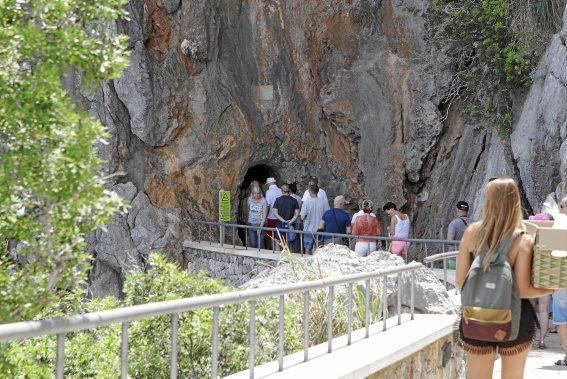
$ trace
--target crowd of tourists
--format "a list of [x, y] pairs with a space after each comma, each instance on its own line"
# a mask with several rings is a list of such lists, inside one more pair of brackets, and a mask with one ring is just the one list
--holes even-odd
[[[462, 292], [463, 312], [459, 323], [460, 339], [467, 353], [467, 378], [491, 378], [495, 359], [501, 356], [503, 377], [521, 378], [530, 349], [536, 336], [536, 326], [540, 332], [535, 346], [545, 350], [545, 337], [550, 330], [558, 332], [565, 355], [553, 363], [560, 366], [567, 366], [567, 289], [544, 289], [534, 287], [531, 280], [532, 270], [533, 241], [525, 234], [519, 190], [515, 181], [507, 177], [489, 181], [481, 220], [472, 223], [469, 217], [469, 204], [465, 201], [456, 202], [455, 218], [448, 225], [446, 239], [458, 242], [459, 255], [457, 259], [456, 285]], [[381, 248], [381, 242], [368, 237], [383, 235], [372, 201], [365, 199], [359, 202], [359, 211], [350, 216], [345, 210], [345, 196], [336, 196], [331, 209], [326, 192], [320, 187], [316, 177], [311, 177], [306, 191], [299, 197], [295, 183], [278, 186], [276, 179], [271, 177], [266, 180], [265, 196], [259, 182], [252, 182], [248, 190], [247, 205], [247, 224], [258, 228], [249, 228], [247, 242], [250, 247], [267, 246], [272, 242], [277, 251], [282, 244], [297, 252], [301, 248], [310, 255], [318, 245], [328, 243], [349, 244], [342, 236], [315, 236], [316, 232], [351, 235], [354, 242], [353, 249], [360, 257]], [[388, 244], [388, 251], [405, 258], [410, 243], [402, 240], [409, 238], [410, 222], [409, 216], [399, 211], [394, 203], [388, 202], [381, 209], [391, 218], [385, 234], [402, 239]], [[567, 196], [559, 204], [560, 212], [567, 215]], [[276, 228], [284, 233], [263, 232], [260, 227]], [[307, 231], [300, 239], [293, 230]], [[549, 327], [550, 313], [555, 329]], [[508, 312], [506, 317], [500, 317], [503, 309]], [[494, 310], [495, 304], [502, 309]], [[506, 266], [511, 274], [506, 275]], [[475, 322], [484, 318], [488, 318], [482, 322]]]
[[[330, 243], [349, 245], [351, 239], [347, 237], [326, 235], [324, 233], [348, 235], [352, 236], [353, 248], [358, 255], [365, 256], [381, 247], [381, 242], [371, 237], [382, 236], [382, 229], [375, 213], [373, 202], [367, 199], [359, 201], [359, 211], [351, 216], [345, 209], [346, 199], [342, 194], [333, 198], [333, 207], [331, 208], [325, 190], [319, 186], [318, 178], [312, 176], [309, 180], [309, 184], [302, 197], [298, 195], [297, 185], [293, 183], [284, 183], [279, 187], [276, 178], [268, 177], [265, 184], [265, 195], [260, 182], [252, 181], [248, 186], [244, 219], [247, 225], [255, 227], [247, 229], [245, 245], [253, 248], [264, 247], [279, 251], [284, 244], [293, 252], [302, 252], [312, 255], [317, 246]], [[386, 235], [403, 239], [409, 238], [410, 228], [409, 216], [399, 211], [394, 203], [388, 202], [381, 208], [391, 218]], [[389, 243], [387, 248], [391, 253], [406, 258], [409, 246], [408, 242], [401, 240]], [[277, 228], [278, 232], [266, 231], [261, 228]], [[305, 231], [300, 235], [296, 230]]]

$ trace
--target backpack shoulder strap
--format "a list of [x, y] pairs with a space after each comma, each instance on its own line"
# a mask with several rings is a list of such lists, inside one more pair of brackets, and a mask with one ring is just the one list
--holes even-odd
[[463, 223], [465, 226], [466, 228], [468, 225], [468, 224], [466, 220], [462, 217], [459, 217], [459, 218]]
[[494, 255], [495, 259], [499, 256], [506, 257], [504, 258], [508, 259], [508, 254], [514, 241], [520, 236], [525, 233], [522, 231], [515, 231], [504, 239], [497, 248], [496, 251]]

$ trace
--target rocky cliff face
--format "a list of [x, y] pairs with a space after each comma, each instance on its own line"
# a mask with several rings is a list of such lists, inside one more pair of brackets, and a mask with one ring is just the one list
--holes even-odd
[[522, 115], [511, 137], [499, 136], [490, 122], [464, 116], [458, 103], [447, 109], [445, 94], [451, 80], [450, 62], [441, 54], [434, 52], [427, 36], [429, 0], [250, 0], [246, 1], [204, 0], [132, 0], [127, 7], [131, 19], [117, 23], [115, 31], [130, 36], [131, 64], [120, 79], [105, 84], [98, 92], [86, 94], [75, 86], [72, 91], [86, 109], [97, 115], [112, 133], [112, 140], [101, 152], [108, 158], [108, 172], [124, 171], [126, 175], [117, 179], [114, 188], [132, 202], [131, 211], [108, 229], [93, 236], [90, 247], [97, 260], [91, 276], [94, 294], [119, 293], [121, 279], [133, 265], [143, 265], [150, 249], [180, 251], [180, 242], [190, 237], [190, 220], [216, 218], [218, 189], [231, 190], [236, 197], [249, 168], [265, 164], [281, 181], [297, 181], [303, 188], [310, 174], [317, 175], [330, 196], [342, 194], [355, 201], [365, 195], [379, 204], [392, 200], [412, 214], [415, 237], [441, 237], [457, 200], [468, 199], [473, 205], [474, 215], [478, 216], [483, 187], [489, 177], [509, 174], [521, 180], [529, 207], [537, 209], [544, 196], [567, 180], [565, 154], [567, 70], [565, 60], [565, 29], [554, 37], [540, 67], [541, 77], [529, 92], [524, 107], [519, 99], [517, 112]]

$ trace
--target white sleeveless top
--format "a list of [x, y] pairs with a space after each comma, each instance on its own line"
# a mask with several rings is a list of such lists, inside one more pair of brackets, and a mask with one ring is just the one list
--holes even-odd
[[409, 238], [407, 237], [409, 237], [410, 225], [409, 215], [407, 219], [403, 220], [398, 217], [398, 215], [395, 215], [397, 222], [395, 226], [395, 237]]

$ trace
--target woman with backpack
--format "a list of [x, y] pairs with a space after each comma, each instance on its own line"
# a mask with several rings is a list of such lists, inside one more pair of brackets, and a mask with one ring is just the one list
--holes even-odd
[[520, 195], [516, 182], [508, 177], [489, 181], [481, 220], [470, 225], [466, 230], [461, 241], [457, 262], [456, 285], [461, 291], [462, 315], [459, 327], [460, 336], [467, 354], [467, 378], [491, 378], [496, 354], [499, 353], [502, 359], [502, 378], [522, 378], [526, 361], [534, 338], [536, 321], [534, 309], [528, 299], [549, 295], [553, 290], [534, 288], [531, 283], [531, 265], [533, 249], [533, 241], [524, 233]]

